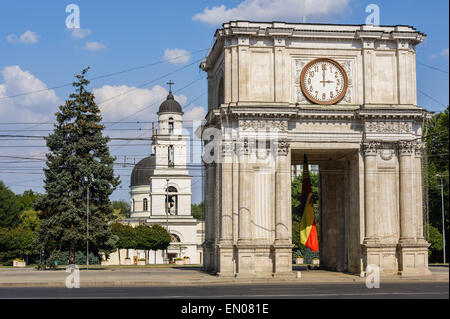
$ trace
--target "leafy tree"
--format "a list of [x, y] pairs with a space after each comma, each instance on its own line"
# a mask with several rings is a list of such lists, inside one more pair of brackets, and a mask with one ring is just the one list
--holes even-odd
[[11, 230], [12, 247], [9, 249], [20, 251], [22, 255], [21, 258], [22, 260], [24, 255], [28, 255], [32, 253], [35, 249], [35, 243], [34, 245], [35, 238], [35, 234], [32, 230], [19, 228]]
[[129, 218], [131, 214], [131, 210], [130, 205], [129, 203], [123, 200], [119, 200], [121, 201], [113, 201], [111, 204], [114, 211], [114, 216], [115, 220], [122, 220], [126, 218]]
[[196, 219], [200, 220], [204, 220], [203, 211], [203, 202], [202, 202], [198, 204], [191, 204], [191, 215]]
[[429, 226], [429, 236], [428, 240], [431, 245], [430, 244], [429, 251], [429, 255], [430, 261], [434, 262], [441, 261], [443, 257], [443, 237], [442, 235], [437, 228], [430, 225]]
[[146, 225], [140, 225], [135, 228], [135, 236], [136, 240], [135, 249], [146, 250], [146, 259], [148, 262], [148, 250], [162, 250], [166, 249], [169, 245], [171, 241], [170, 235], [165, 228], [157, 224], [150, 227]]
[[10, 228], [14, 228], [18, 225], [20, 221], [19, 216], [21, 209], [16, 200], [16, 196], [10, 189], [6, 187], [2, 181], [0, 181], [0, 227]]
[[56, 116], [56, 121], [54, 130], [47, 139], [47, 145], [50, 151], [46, 154], [45, 185], [46, 194], [37, 200], [35, 209], [41, 210], [41, 222], [38, 232], [38, 238], [37, 243], [48, 253], [54, 251], [69, 250], [69, 263], [75, 263], [75, 252], [86, 245], [86, 231], [87, 227], [86, 212], [86, 198], [88, 187], [90, 192], [89, 213], [89, 246], [91, 251], [97, 255], [103, 253], [108, 254], [115, 249], [115, 243], [108, 223], [113, 217], [113, 209], [109, 200], [109, 196], [119, 184], [119, 178], [114, 177], [113, 165], [115, 158], [110, 155], [108, 146], [109, 138], [102, 135], [104, 126], [100, 124], [101, 119], [100, 110], [94, 101], [94, 95], [85, 88], [90, 83], [85, 77], [88, 68], [82, 71], [73, 84], [75, 91], [64, 104], [60, 106]]
[[11, 231], [9, 229], [5, 228], [0, 228], [0, 251], [3, 252], [9, 251], [12, 250], [12, 244], [13, 240], [11, 235]]
[[40, 222], [39, 213], [38, 211], [30, 210], [25, 210], [27, 211], [23, 211], [20, 215], [20, 223], [18, 227], [22, 229], [26, 229], [28, 230], [35, 231], [38, 229]]
[[148, 257], [147, 257], [149, 249], [150, 250], [152, 250], [155, 245], [155, 241], [154, 234], [151, 228], [151, 227], [144, 225], [140, 225], [135, 228], [136, 241], [135, 242], [135, 249], [144, 250], [145, 250], [146, 259], [146, 263], [148, 261]]
[[[430, 227], [428, 232], [430, 237], [426, 238], [431, 242], [435, 240], [438, 232], [442, 236], [442, 221], [441, 180], [436, 175], [438, 174], [442, 176], [443, 187], [444, 191], [444, 216], [446, 229], [448, 230], [449, 220], [449, 154], [449, 106], [442, 112], [435, 114], [427, 124], [425, 129], [426, 135], [426, 147], [428, 171], [427, 170], [429, 217], [429, 222], [435, 229]], [[433, 259], [436, 255], [436, 249], [431, 248]], [[446, 242], [449, 242], [449, 232], [446, 230]], [[448, 257], [448, 245], [446, 245], [446, 254]]]
[[116, 243], [116, 247], [118, 248], [119, 260], [119, 264], [121, 259], [120, 256], [120, 249], [126, 249], [127, 251], [127, 256], [125, 257], [128, 257], [128, 249], [136, 248], [135, 232], [134, 228], [131, 226], [116, 222], [117, 223], [112, 223], [111, 226], [112, 233], [118, 237], [118, 239]]
[[163, 250], [167, 249], [170, 244], [171, 240], [170, 234], [169, 233], [165, 228], [158, 224], [156, 224], [151, 227], [154, 234], [154, 245], [152, 249], [153, 250]]
[[21, 211], [30, 210], [32, 210], [34, 205], [38, 198], [43, 195], [36, 192], [33, 192], [31, 189], [29, 190], [24, 191], [22, 195], [16, 195], [18, 205], [19, 205]]

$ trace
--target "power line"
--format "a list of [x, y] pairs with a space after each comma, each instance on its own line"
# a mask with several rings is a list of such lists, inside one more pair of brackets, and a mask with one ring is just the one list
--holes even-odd
[[[185, 56], [190, 56], [190, 55], [209, 50], [209, 49], [204, 49], [198, 50], [188, 54], [178, 56], [173, 58], [161, 60], [147, 64], [115, 72], [95, 77], [88, 79], [89, 81], [93, 81], [104, 78], [110, 77], [116, 75], [125, 73], [144, 68], [171, 61], [176, 60]], [[67, 83], [59, 85], [44, 89], [32, 91], [25, 92], [13, 95], [2, 97], [0, 99], [1, 100], [23, 96], [38, 93], [61, 88], [68, 86], [72, 86], [74, 82], [69, 82], [71, 83]]]
[[433, 70], [441, 72], [447, 74], [449, 74], [449, 71], [435, 67], [424, 63], [419, 61], [416, 61], [416, 63], [423, 66]]

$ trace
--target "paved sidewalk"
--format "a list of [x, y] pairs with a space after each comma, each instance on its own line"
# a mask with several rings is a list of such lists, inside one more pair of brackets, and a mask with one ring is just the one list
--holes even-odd
[[[135, 268], [120, 268], [108, 267], [101, 269], [80, 270], [80, 287], [104, 287], [161, 286], [183, 286], [202, 285], [263, 283], [267, 284], [274, 283], [318, 283], [335, 282], [346, 283], [359, 282], [363, 283], [366, 279], [355, 275], [321, 270], [312, 270], [308, 271], [303, 267], [294, 267], [294, 276], [300, 271], [301, 277], [277, 278], [248, 278], [220, 277], [204, 273], [199, 267], [153, 268], [149, 267]], [[0, 287], [65, 287], [65, 281], [68, 275], [64, 269], [41, 271], [30, 268], [0, 268]], [[429, 276], [412, 277], [386, 276], [381, 277], [381, 282], [449, 282], [449, 267], [429, 267], [433, 274]]]

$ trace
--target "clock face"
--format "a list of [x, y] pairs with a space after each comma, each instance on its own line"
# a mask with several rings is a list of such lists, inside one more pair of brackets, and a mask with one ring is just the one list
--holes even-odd
[[339, 63], [331, 59], [325, 58], [318, 58], [308, 63], [303, 69], [300, 76], [300, 83], [303, 94], [313, 103], [327, 105], [336, 103], [343, 98], [347, 90], [348, 80], [346, 72]]

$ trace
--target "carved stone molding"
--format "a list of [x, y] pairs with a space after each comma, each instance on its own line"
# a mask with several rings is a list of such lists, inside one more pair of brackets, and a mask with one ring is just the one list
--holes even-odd
[[248, 155], [249, 153], [249, 143], [248, 139], [245, 139], [241, 141], [236, 143], [236, 151], [238, 156], [241, 155]]
[[400, 122], [394, 121], [396, 122], [386, 121], [378, 121], [374, 122], [366, 122], [365, 125], [365, 131], [368, 133], [411, 133], [412, 131], [412, 122]]
[[417, 141], [415, 144], [414, 151], [416, 156], [420, 157], [422, 156], [424, 151], [426, 147], [426, 143], [421, 141]]
[[223, 156], [229, 156], [233, 155], [234, 149], [234, 143], [232, 142], [222, 142], [222, 152]]
[[289, 150], [290, 144], [285, 140], [280, 140], [279, 142], [278, 140], [277, 147], [278, 155], [281, 156], [287, 156], [289, 152]]
[[243, 130], [247, 130], [251, 129], [256, 131], [257, 130], [267, 130], [265, 129], [274, 130], [287, 131], [288, 127], [288, 125], [287, 121], [273, 120], [239, 120], [239, 127]]
[[379, 149], [381, 145], [381, 143], [377, 141], [367, 141], [362, 144], [362, 148], [364, 156], [372, 156], [377, 154], [377, 149]]
[[392, 159], [395, 153], [396, 152], [392, 149], [383, 149], [381, 150], [380, 151], [380, 156], [384, 161], [388, 161]]
[[414, 141], [399, 141], [398, 144], [399, 155], [411, 155], [414, 153], [415, 149], [415, 145]]

